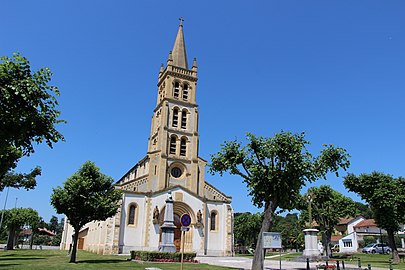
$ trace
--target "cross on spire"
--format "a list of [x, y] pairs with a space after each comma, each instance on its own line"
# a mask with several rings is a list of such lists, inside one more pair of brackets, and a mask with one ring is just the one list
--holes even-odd
[[179, 18], [180, 24], [181, 27], [183, 25], [183, 21], [184, 21], [183, 17], [181, 17]]

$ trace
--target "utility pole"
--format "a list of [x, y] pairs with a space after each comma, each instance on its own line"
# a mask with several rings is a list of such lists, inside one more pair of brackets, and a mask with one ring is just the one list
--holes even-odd
[[6, 196], [3, 209], [0, 222], [0, 229], [1, 229], [3, 221], [4, 215], [5, 210], [8, 197], [9, 191], [9, 186], [7, 189]]

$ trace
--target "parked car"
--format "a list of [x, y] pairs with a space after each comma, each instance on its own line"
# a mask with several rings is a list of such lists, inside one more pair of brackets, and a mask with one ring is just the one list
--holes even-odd
[[370, 244], [363, 248], [362, 251], [364, 253], [374, 253], [372, 254], [378, 253], [383, 254], [381, 253], [387, 254], [391, 253], [392, 250], [391, 249], [388, 245], [379, 243], [372, 243], [374, 244]]

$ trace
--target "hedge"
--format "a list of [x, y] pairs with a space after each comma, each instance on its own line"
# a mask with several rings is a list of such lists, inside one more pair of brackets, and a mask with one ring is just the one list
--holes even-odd
[[[148, 251], [131, 251], [131, 259], [133, 260], [150, 261], [158, 261], [169, 260], [173, 262], [180, 262], [181, 260], [181, 253], [177, 252], [173, 253], [168, 252]], [[194, 262], [194, 258], [196, 257], [196, 253], [194, 252], [188, 252], [183, 254], [183, 260], [186, 261], [190, 262]]]

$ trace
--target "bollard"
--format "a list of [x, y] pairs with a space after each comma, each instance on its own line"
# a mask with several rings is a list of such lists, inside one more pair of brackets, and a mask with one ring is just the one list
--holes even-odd
[[342, 266], [343, 270], [345, 270], [345, 267], [344, 260], [342, 260]]
[[368, 270], [371, 270], [371, 264], [368, 264]]
[[306, 261], [307, 265], [306, 263], [306, 269], [309, 270], [310, 270], [309, 258], [307, 258]]
[[393, 270], [392, 264], [392, 260], [390, 258], [389, 263], [389, 270]]
[[337, 262], [337, 270], [340, 270], [339, 260], [335, 261]]
[[358, 268], [361, 268], [361, 262], [359, 257], [358, 260]]

